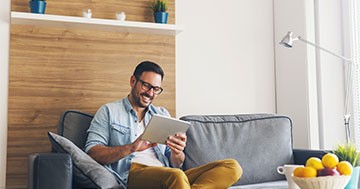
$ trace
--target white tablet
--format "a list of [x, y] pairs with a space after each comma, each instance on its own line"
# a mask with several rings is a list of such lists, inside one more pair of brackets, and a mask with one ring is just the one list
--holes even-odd
[[179, 132], [184, 133], [186, 132], [190, 125], [190, 123], [188, 122], [177, 119], [159, 115], [155, 114], [156, 115], [153, 115], [146, 128], [142, 137], [143, 140], [149, 141], [155, 143], [165, 144], [166, 141], [169, 136], [174, 135]]

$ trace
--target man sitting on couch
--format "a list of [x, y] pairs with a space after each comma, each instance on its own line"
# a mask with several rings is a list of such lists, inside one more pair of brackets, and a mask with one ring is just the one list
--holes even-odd
[[158, 65], [149, 61], [139, 63], [130, 79], [131, 92], [128, 96], [120, 100], [106, 104], [99, 108], [92, 121], [89, 129], [85, 150], [91, 157], [100, 163], [105, 165], [115, 174], [122, 185], [129, 188], [168, 188], [175, 189], [200, 188], [204, 189], [209, 188], [220, 189], [229, 187], [233, 184], [238, 181], [242, 174], [242, 170], [237, 161], [232, 159], [220, 160], [185, 171], [185, 172], [180, 169], [185, 159], [183, 151], [186, 145], [186, 135], [183, 133], [178, 133], [168, 138], [165, 145], [153, 143], [141, 140], [141, 136], [152, 115], [157, 114], [170, 116], [167, 110], [161, 107], [155, 107], [152, 102], [163, 90], [161, 86], [164, 74], [162, 68]]

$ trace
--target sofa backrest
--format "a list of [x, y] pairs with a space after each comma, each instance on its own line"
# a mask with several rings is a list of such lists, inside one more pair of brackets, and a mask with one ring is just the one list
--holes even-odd
[[292, 148], [292, 124], [290, 118], [281, 115], [263, 114], [245, 114], [243, 115], [210, 115], [188, 116], [181, 117], [180, 119], [191, 122], [192, 126], [187, 130], [187, 145], [184, 151], [186, 156], [183, 166], [185, 170], [217, 160], [229, 158], [237, 159], [243, 170], [243, 177], [234, 185], [242, 185], [258, 183], [279, 180], [283, 180], [285, 177], [277, 173], [276, 168], [281, 165], [294, 163]]
[[87, 131], [90, 125], [93, 115], [75, 110], [68, 110], [64, 112], [61, 114], [58, 124], [58, 134], [70, 140], [81, 149], [83, 149], [85, 145], [87, 138]]

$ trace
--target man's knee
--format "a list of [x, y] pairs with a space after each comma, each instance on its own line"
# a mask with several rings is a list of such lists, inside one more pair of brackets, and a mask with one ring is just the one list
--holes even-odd
[[219, 161], [224, 165], [222, 166], [226, 167], [232, 171], [231, 177], [232, 176], [234, 181], [237, 182], [235, 181], [239, 180], [243, 173], [243, 171], [240, 165], [237, 160], [233, 159], [226, 159]]
[[167, 178], [165, 180], [164, 184], [168, 186], [182, 186], [180, 187], [185, 188], [189, 187], [189, 183], [188, 179], [186, 175], [182, 170], [175, 168], [168, 170]]
[[176, 168], [171, 169], [168, 173], [168, 176], [172, 178], [173, 179], [179, 180], [180, 178], [180, 180], [187, 179], [187, 177], [185, 173], [181, 170]]

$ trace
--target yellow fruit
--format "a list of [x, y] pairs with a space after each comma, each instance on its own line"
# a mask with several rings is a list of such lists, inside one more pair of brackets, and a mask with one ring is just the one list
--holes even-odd
[[321, 160], [318, 158], [316, 157], [313, 157], [309, 158], [306, 162], [306, 167], [312, 167], [316, 169], [316, 170], [320, 170], [324, 168], [324, 167]]
[[322, 157], [322, 163], [324, 167], [334, 169], [339, 162], [339, 161], [338, 157], [334, 154], [330, 153], [328, 153]]
[[304, 167], [298, 167], [294, 169], [293, 174], [294, 176], [299, 177], [303, 177], [303, 175]]
[[311, 167], [305, 167], [303, 170], [303, 177], [306, 178], [312, 178], [317, 176], [317, 172], [315, 168]]
[[351, 175], [352, 173], [353, 168], [351, 164], [347, 161], [342, 161], [338, 163], [336, 167], [336, 168], [340, 174], [341, 175]]

